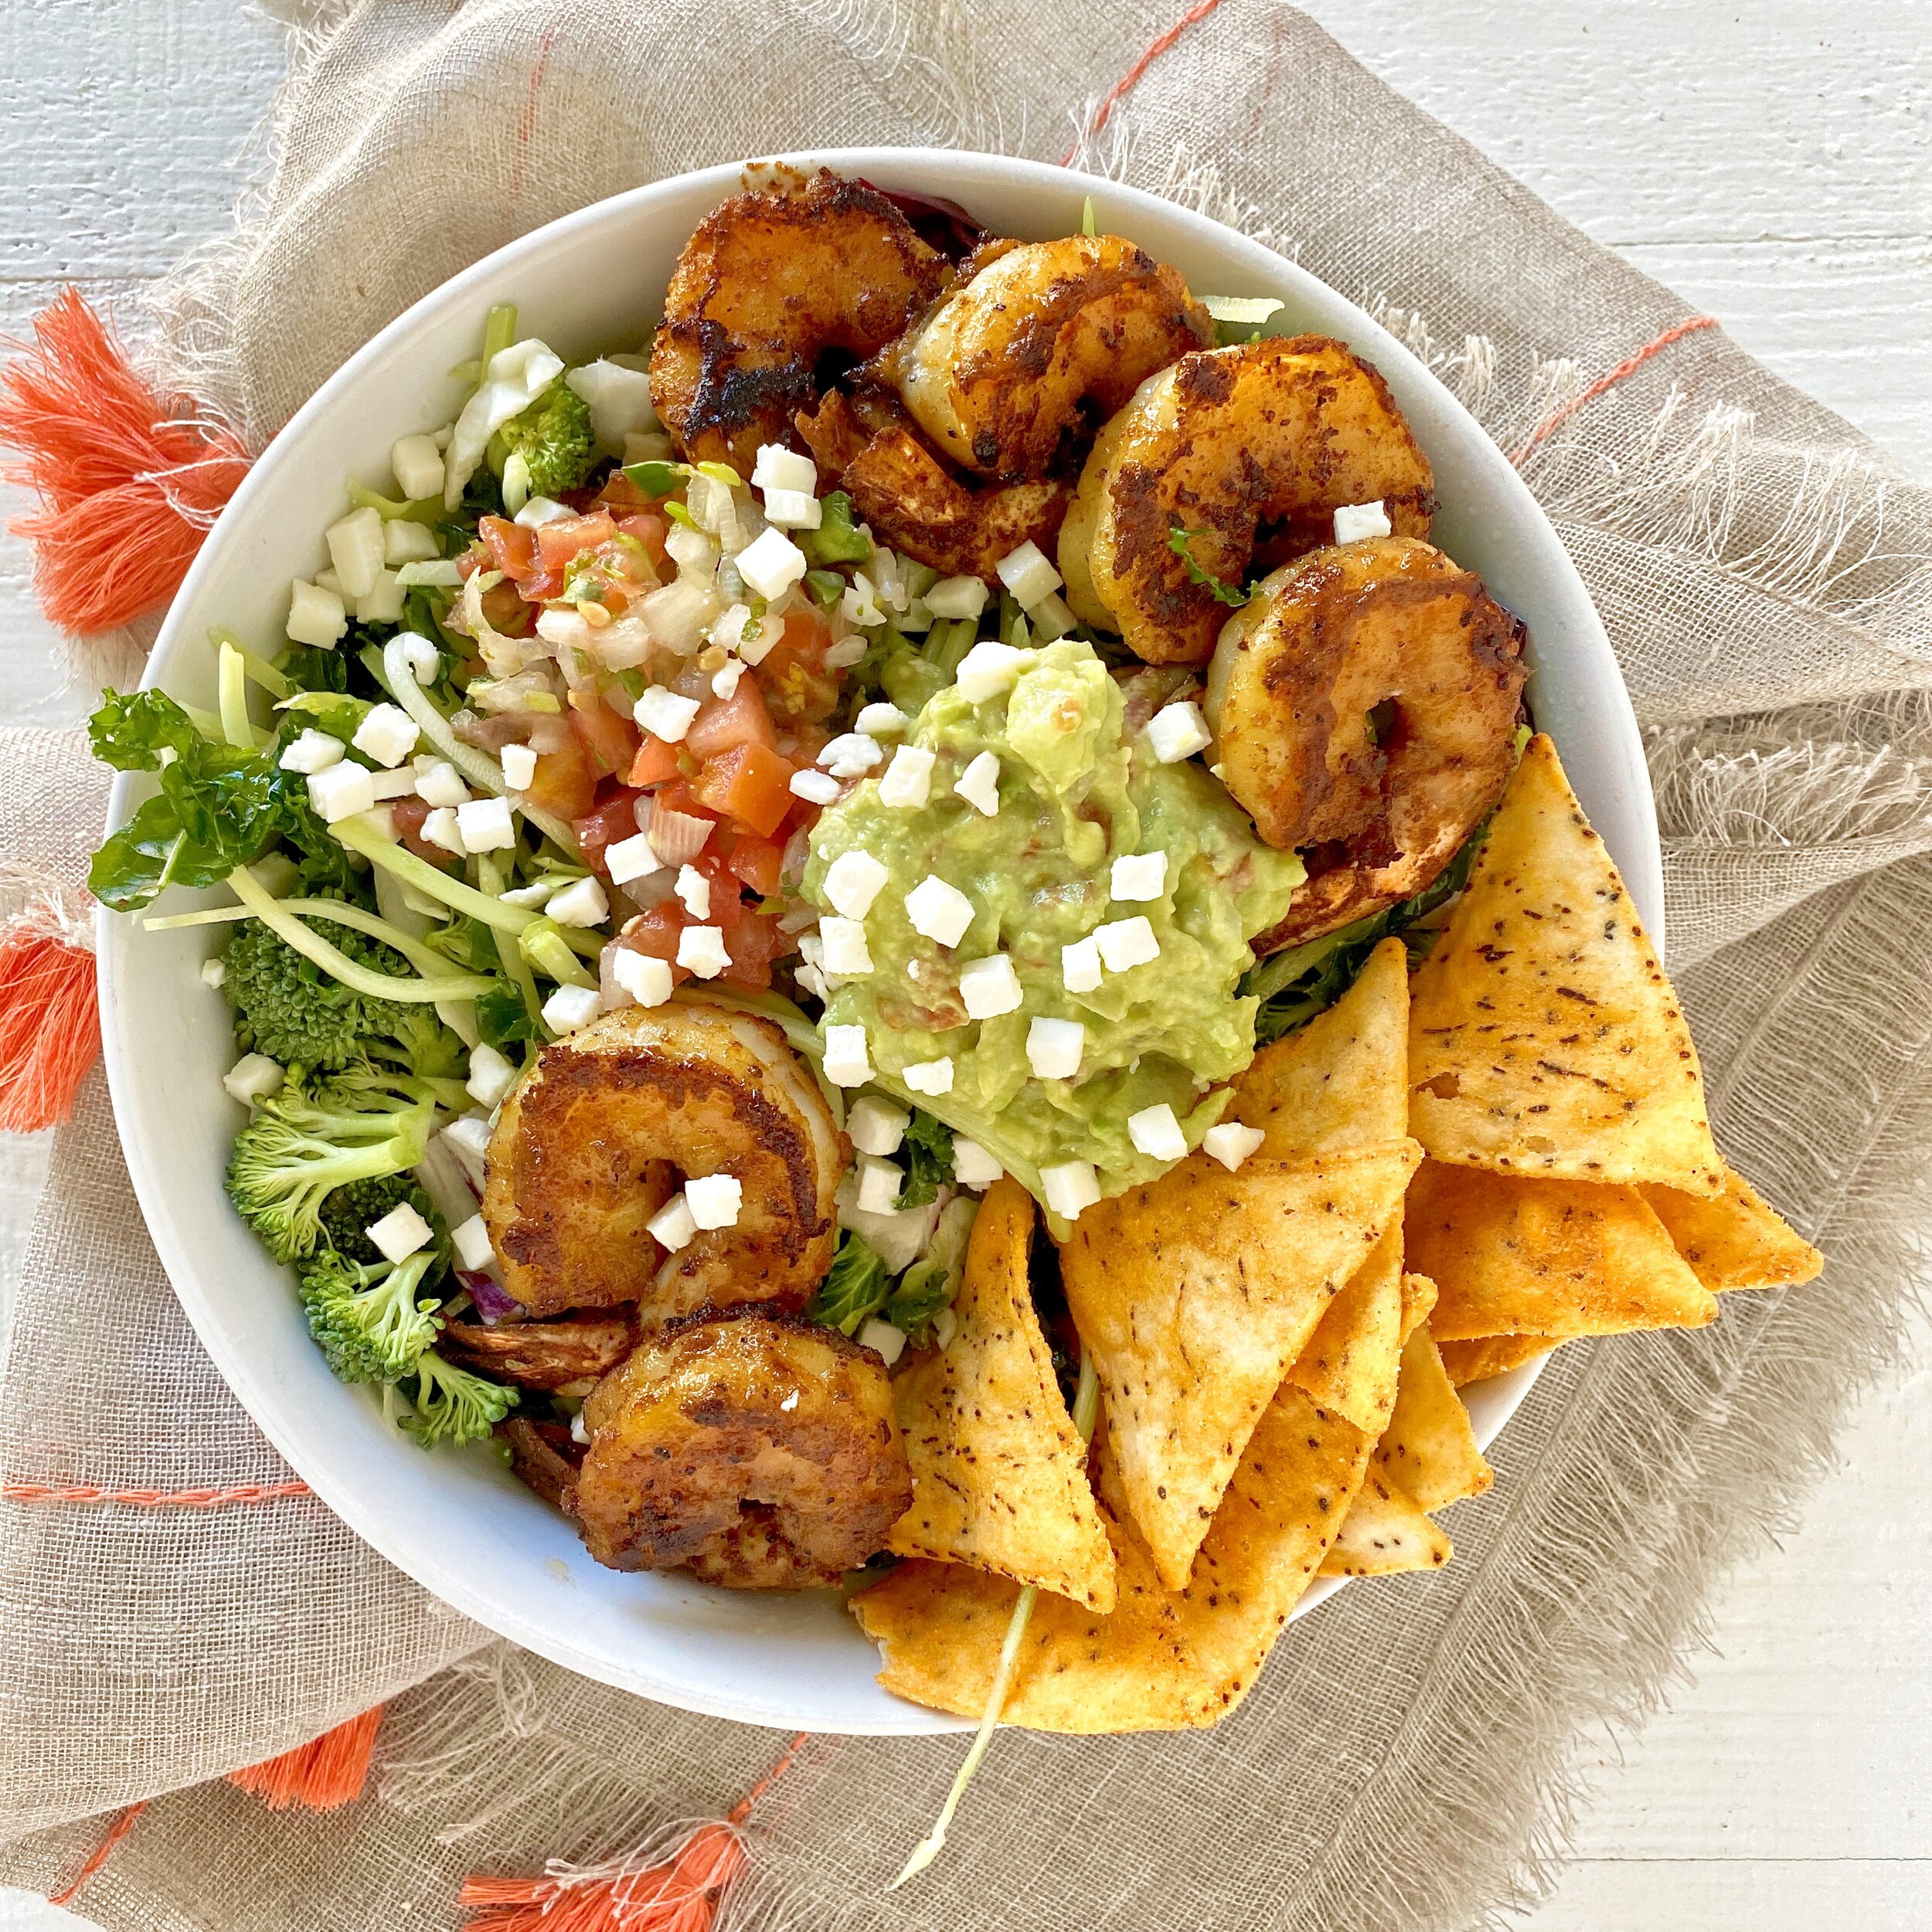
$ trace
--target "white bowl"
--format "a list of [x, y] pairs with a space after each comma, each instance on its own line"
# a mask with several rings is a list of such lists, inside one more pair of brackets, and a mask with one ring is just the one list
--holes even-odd
[[[133, 919], [103, 913], [98, 927], [104, 1054], [131, 1175], [162, 1261], [203, 1344], [257, 1423], [329, 1508], [421, 1585], [488, 1628], [585, 1675], [679, 1707], [762, 1725], [852, 1733], [923, 1733], [957, 1728], [959, 1721], [896, 1699], [874, 1683], [875, 1653], [834, 1597], [729, 1594], [677, 1577], [617, 1573], [592, 1563], [570, 1525], [483, 1453], [426, 1454], [383, 1420], [372, 1393], [337, 1384], [308, 1339], [290, 1284], [227, 1205], [222, 1172], [240, 1114], [219, 1083], [234, 1053], [227, 1008], [196, 978], [217, 938], [206, 929], [148, 934]], [[1124, 233], [1182, 270], [1196, 291], [1281, 297], [1276, 328], [1338, 335], [1379, 368], [1431, 459], [1442, 505], [1435, 537], [1529, 624], [1535, 667], [1532, 702], [1653, 930], [1661, 930], [1661, 873], [1651, 798], [1634, 718], [1602, 626], [1550, 525], [1496, 447], [1418, 359], [1360, 310], [1298, 267], [1223, 226], [1141, 192], [1038, 162], [956, 152], [866, 148], [794, 157], [896, 188], [954, 198], [995, 231], [1043, 239], [1077, 231], [1090, 193], [1102, 230]], [[175, 602], [151, 658], [146, 682], [212, 708], [216, 699], [209, 627], [225, 625], [274, 651], [291, 578], [320, 567], [323, 528], [341, 512], [343, 479], [357, 474], [386, 489], [390, 441], [449, 420], [461, 395], [445, 371], [473, 355], [488, 307], [513, 301], [522, 325], [573, 359], [645, 342], [679, 250], [702, 215], [740, 186], [740, 169], [725, 166], [660, 182], [593, 206], [511, 244], [434, 291], [382, 332], [325, 385], [263, 454], [220, 519]], [[1478, 1439], [1492, 1438], [1536, 1379], [1533, 1365], [1471, 1392]], [[117, 824], [141, 795], [124, 776], [112, 794]], [[1307, 1593], [1298, 1615], [1337, 1587], [1327, 1580]]]

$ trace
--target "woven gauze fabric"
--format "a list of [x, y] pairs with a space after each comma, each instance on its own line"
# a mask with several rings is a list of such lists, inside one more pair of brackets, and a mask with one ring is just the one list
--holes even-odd
[[[942, 1869], [889, 1896], [882, 1887], [933, 1819], [961, 1752], [960, 1740], [814, 1740], [756, 1811], [733, 1923], [981, 1932], [1461, 1927], [1541, 1893], [1561, 1852], [1592, 1726], [1643, 1716], [1699, 1626], [1713, 1580], [1783, 1521], [1853, 1394], [1889, 1358], [1912, 1281], [1931, 1121], [1932, 502], [1852, 430], [1704, 327], [1584, 401], [1591, 386], [1691, 314], [1373, 79], [1289, 7], [1229, 0], [1160, 56], [1097, 130], [1102, 95], [1175, 21], [1174, 0], [1093, 7], [719, 0], [584, 8], [563, 0], [394, 1], [306, 20], [277, 127], [279, 164], [238, 237], [165, 292], [163, 347], [177, 374], [265, 439], [355, 346], [430, 287], [515, 234], [604, 195], [699, 165], [821, 145], [920, 143], [1062, 156], [1226, 219], [1378, 310], [1519, 459], [1604, 612], [1647, 731], [1663, 826], [1672, 964], [1706, 1057], [1718, 1136], [1733, 1158], [1831, 1257], [1820, 1284], [1787, 1295], [1731, 1296], [1716, 1327], [1565, 1348], [1495, 1448], [1494, 1491], [1458, 1510], [1447, 1570], [1353, 1587], [1290, 1631], [1245, 1705], [1214, 1733], [1090, 1741], [1002, 1735], [972, 1789]], [[44, 1888], [69, 1875], [101, 1829], [83, 1815], [163, 1791], [82, 1901], [112, 1929], [454, 1926], [457, 1875], [604, 1857], [684, 1816], [722, 1815], [780, 1748], [776, 1736], [658, 1708], [573, 1677], [444, 1613], [305, 1498], [205, 1512], [34, 1503], [0, 1509], [0, 1828], [19, 1835], [0, 1876]], [[160, 1488], [288, 1478], [198, 1351], [140, 1230], [97, 1086], [59, 1143], [0, 1396], [8, 1477]], [[333, 1817], [270, 1813], [210, 1775], [270, 1753], [389, 1696], [372, 1795]], [[43, 750], [83, 831], [100, 801], [68, 741]]]

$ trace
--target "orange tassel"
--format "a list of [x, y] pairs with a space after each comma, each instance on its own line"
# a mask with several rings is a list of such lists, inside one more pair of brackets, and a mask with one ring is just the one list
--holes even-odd
[[74, 288], [66, 288], [35, 319], [36, 345], [21, 344], [0, 380], [0, 440], [26, 460], [0, 470], [7, 481], [32, 487], [42, 500], [42, 512], [15, 519], [9, 527], [36, 547], [35, 589], [49, 617], [64, 630], [84, 635], [114, 628], [167, 603], [179, 587], [214, 519], [247, 473], [250, 459], [234, 431], [185, 396], [161, 400], [133, 369], [125, 349]]
[[624, 1859], [602, 1867], [573, 1868], [554, 1863], [541, 1879], [470, 1876], [457, 1893], [459, 1905], [493, 1909], [470, 1923], [464, 1932], [709, 1932], [719, 1903], [745, 1866], [746, 1855], [739, 1834], [732, 1825], [714, 1822], [699, 1825], [670, 1855], [635, 1869], [625, 1869]]
[[59, 910], [50, 901], [19, 916], [0, 929], [0, 1130], [31, 1132], [63, 1122], [70, 1116], [80, 1082], [98, 1056], [100, 1046], [94, 954], [63, 935]]
[[384, 1712], [379, 1705], [307, 1743], [257, 1765], [230, 1774], [228, 1781], [261, 1798], [270, 1810], [278, 1811], [297, 1805], [316, 1811], [333, 1811], [360, 1797], [366, 1783], [374, 1740]]

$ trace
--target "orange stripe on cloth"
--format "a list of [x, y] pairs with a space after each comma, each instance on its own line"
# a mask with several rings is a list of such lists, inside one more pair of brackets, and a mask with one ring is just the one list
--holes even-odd
[[1624, 381], [1652, 357], [1690, 334], [1721, 326], [1716, 317], [1699, 315], [1682, 321], [1662, 332], [1570, 400], [1551, 413], [1509, 458], [1512, 464], [1518, 466], [1560, 426], [1589, 403]]
[[117, 1816], [99, 1845], [80, 1868], [74, 1878], [66, 1886], [47, 1895], [49, 1903], [56, 1906], [68, 1906], [93, 1877], [104, 1867], [147, 1806], [146, 1800], [128, 1806]]
[[[1151, 41], [1131, 67], [1104, 97], [1087, 131], [1089, 136], [1100, 133], [1107, 124], [1114, 107], [1137, 86], [1152, 63], [1170, 49], [1189, 29], [1215, 13], [1223, 0], [1199, 0], [1179, 20]], [[1077, 142], [1063, 158], [1062, 165], [1070, 165], [1078, 148]]]
[[109, 1489], [91, 1485], [58, 1485], [6, 1480], [0, 1481], [0, 1501], [16, 1502], [124, 1505], [134, 1506], [203, 1508], [261, 1503], [313, 1494], [308, 1485], [298, 1480], [274, 1485], [247, 1485], [224, 1488], [197, 1488], [170, 1491], [148, 1488]]

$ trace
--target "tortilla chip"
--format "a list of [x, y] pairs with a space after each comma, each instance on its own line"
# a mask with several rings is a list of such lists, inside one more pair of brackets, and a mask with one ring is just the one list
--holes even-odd
[[1376, 947], [1355, 981], [1335, 1003], [1303, 1027], [1262, 1049], [1233, 1083], [1235, 1098], [1226, 1117], [1263, 1131], [1266, 1137], [1257, 1153], [1269, 1159], [1296, 1162], [1332, 1153], [1397, 1143], [1408, 1136], [1409, 981], [1406, 949], [1400, 940], [1389, 939]]
[[1410, 1337], [1403, 1349], [1399, 1386], [1393, 1414], [1373, 1453], [1373, 1468], [1399, 1487], [1423, 1511], [1432, 1511], [1490, 1488], [1494, 1475], [1475, 1444], [1468, 1414], [1452, 1385], [1428, 1326], [1423, 1325]]
[[1441, 1341], [1437, 1346], [1444, 1368], [1453, 1385], [1458, 1388], [1494, 1378], [1546, 1355], [1560, 1344], [1546, 1335], [1498, 1335], [1468, 1339]]
[[1410, 1043], [1411, 1131], [1434, 1158], [1495, 1171], [1583, 1182], [1655, 1182], [1711, 1196], [1721, 1188], [1723, 1168], [1708, 1127], [1699, 1060], [1674, 992], [1600, 838], [1589, 828], [1546, 736], [1532, 739], [1509, 786], [1446, 932], [1413, 981]]
[[1401, 1311], [1400, 1339], [1403, 1345], [1421, 1323], [1430, 1316], [1439, 1295], [1434, 1281], [1420, 1273], [1405, 1272], [1401, 1278]]
[[1393, 1407], [1403, 1335], [1402, 1236], [1400, 1226], [1392, 1224], [1366, 1263], [1335, 1295], [1287, 1376], [1324, 1407], [1339, 1413], [1373, 1437], [1381, 1433]]
[[1536, 1335], [1559, 1338], [1662, 1327], [1703, 1325], [1715, 1318], [1718, 1304], [1679, 1254], [1659, 1218], [1634, 1187], [1520, 1178], [1426, 1160], [1414, 1178], [1404, 1209], [1407, 1264], [1434, 1280], [1440, 1295], [1430, 1321], [1437, 1336], [1451, 1340], [1498, 1335]]
[[1646, 1185], [1640, 1190], [1665, 1226], [1675, 1247], [1704, 1287], [1713, 1293], [1803, 1284], [1815, 1278], [1824, 1266], [1824, 1257], [1790, 1228], [1740, 1175], [1726, 1167], [1723, 1193], [1713, 1199], [1660, 1185]]
[[1084, 1210], [1060, 1253], [1070, 1312], [1098, 1373], [1132, 1516], [1168, 1587], [1180, 1588], [1253, 1427], [1332, 1301], [1396, 1217], [1417, 1155], [1413, 1142], [1292, 1167], [1255, 1156], [1232, 1174], [1203, 1155], [1190, 1158], [1154, 1182]]
[[1320, 1573], [1330, 1576], [1369, 1577], [1442, 1567], [1454, 1553], [1450, 1539], [1403, 1490], [1372, 1464], [1361, 1488], [1357, 1491], [1340, 1532], [1324, 1559]]
[[893, 1389], [913, 1484], [912, 1503], [892, 1531], [887, 1547], [896, 1553], [961, 1563], [1056, 1592], [1104, 1612], [1114, 1606], [1114, 1560], [1086, 1476], [1087, 1449], [1072, 1426], [1032, 1301], [1027, 1267], [1033, 1203], [1019, 1183], [1003, 1179], [989, 1191], [973, 1225], [962, 1284], [954, 1304], [958, 1328], [947, 1347], [900, 1376]]
[[[1342, 1419], [1318, 1409], [1301, 1390], [1285, 1386], [1259, 1422], [1199, 1553], [1192, 1584], [1176, 1594], [1165, 1590], [1132, 1524], [1108, 1506], [1119, 1488], [1102, 1445], [1101, 1512], [1118, 1562], [1118, 1604], [1105, 1617], [1044, 1593], [1036, 1598], [1002, 1715], [1005, 1722], [1042, 1730], [1088, 1733], [1203, 1727], [1219, 1721], [1246, 1694], [1341, 1525], [1366, 1466], [1370, 1439]], [[881, 1685], [918, 1703], [975, 1718], [982, 1716], [1018, 1590], [1012, 1583], [957, 1566], [915, 1560], [903, 1563], [849, 1602], [862, 1628], [882, 1648]]]

